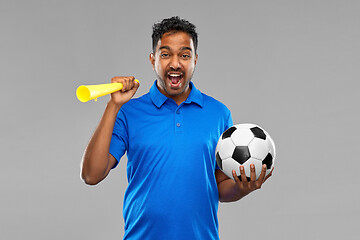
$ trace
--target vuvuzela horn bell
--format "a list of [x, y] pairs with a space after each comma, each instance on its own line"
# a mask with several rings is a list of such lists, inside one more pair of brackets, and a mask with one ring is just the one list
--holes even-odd
[[[97, 98], [120, 90], [124, 87], [121, 83], [108, 83], [108, 84], [88, 85], [82, 85], [78, 87], [76, 91], [76, 95], [79, 101], [84, 102], [86, 102], [93, 99], [97, 100]], [[136, 78], [135, 81], [139, 82]]]

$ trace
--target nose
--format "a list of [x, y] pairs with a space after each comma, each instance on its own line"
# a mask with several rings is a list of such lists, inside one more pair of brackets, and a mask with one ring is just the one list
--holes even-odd
[[170, 63], [170, 68], [174, 70], [181, 69], [181, 65], [179, 60], [177, 56], [173, 56]]

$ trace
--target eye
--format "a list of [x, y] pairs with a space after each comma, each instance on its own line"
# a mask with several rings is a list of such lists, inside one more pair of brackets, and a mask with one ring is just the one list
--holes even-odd
[[161, 58], [165, 58], [169, 57], [169, 54], [167, 53], [161, 53], [160, 56]]
[[185, 59], [189, 59], [191, 56], [188, 54], [182, 54], [182, 56], [181, 57]]

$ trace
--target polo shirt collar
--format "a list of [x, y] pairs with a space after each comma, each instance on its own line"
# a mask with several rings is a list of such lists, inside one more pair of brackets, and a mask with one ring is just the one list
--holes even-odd
[[[150, 90], [150, 96], [153, 103], [159, 108], [165, 103], [168, 98], [159, 91], [157, 87], [157, 81], [156, 79]], [[196, 88], [192, 82], [190, 82], [190, 85], [191, 91], [188, 97], [185, 101], [185, 103], [195, 103], [201, 107], [203, 106], [203, 97], [200, 91]]]
[[191, 91], [188, 97], [185, 101], [185, 103], [191, 103], [191, 102], [195, 103], [201, 107], [203, 107], [203, 98], [202, 94], [195, 86], [191, 81], [190, 84]]

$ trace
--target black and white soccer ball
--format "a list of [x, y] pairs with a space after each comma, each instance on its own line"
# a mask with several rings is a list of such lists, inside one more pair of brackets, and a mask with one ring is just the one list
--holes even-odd
[[270, 173], [274, 165], [276, 153], [274, 142], [268, 133], [264, 129], [257, 125], [248, 123], [249, 124], [238, 124], [231, 127], [224, 132], [219, 139], [216, 149], [216, 160], [219, 167], [227, 176], [233, 179], [232, 170], [235, 170], [237, 175], [240, 179], [240, 165], [243, 165], [247, 179], [250, 180], [250, 164], [255, 164], [256, 178], [257, 180], [260, 176], [262, 165], [266, 164], [267, 168], [266, 172], [266, 176]]

